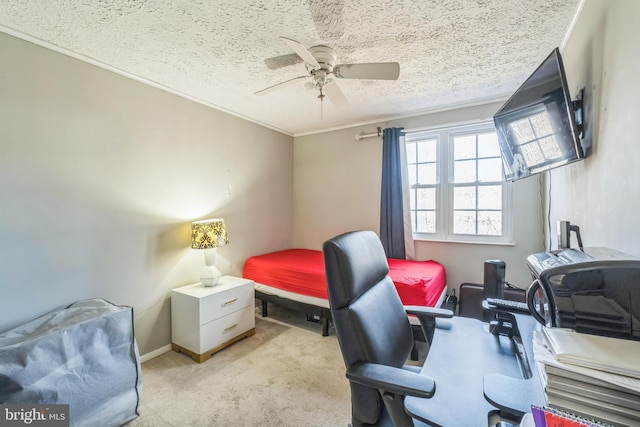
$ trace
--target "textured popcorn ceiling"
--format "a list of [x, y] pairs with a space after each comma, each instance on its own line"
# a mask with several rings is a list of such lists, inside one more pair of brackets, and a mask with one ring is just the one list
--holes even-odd
[[[147, 80], [210, 105], [294, 135], [385, 119], [508, 97], [554, 48], [560, 46], [578, 9], [580, 0], [111, 0], [0, 0], [0, 30], [107, 66], [112, 69]], [[295, 39], [308, 47], [323, 44], [334, 47], [340, 63], [397, 61], [400, 65], [400, 77], [398, 81], [337, 80], [350, 104], [348, 109], [336, 109], [325, 99], [322, 120], [320, 99], [304, 80], [262, 96], [252, 95], [255, 91], [307, 73], [302, 62], [297, 62], [279, 36]]]

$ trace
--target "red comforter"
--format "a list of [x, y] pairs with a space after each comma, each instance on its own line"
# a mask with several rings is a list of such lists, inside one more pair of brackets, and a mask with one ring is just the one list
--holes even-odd
[[[250, 279], [261, 284], [299, 294], [321, 298], [328, 299], [326, 287], [323, 252], [305, 249], [291, 249], [250, 257], [244, 265], [243, 277]], [[446, 285], [446, 276], [444, 266], [434, 261], [414, 261], [389, 258], [389, 275], [395, 284], [400, 298], [404, 305], [435, 306]]]

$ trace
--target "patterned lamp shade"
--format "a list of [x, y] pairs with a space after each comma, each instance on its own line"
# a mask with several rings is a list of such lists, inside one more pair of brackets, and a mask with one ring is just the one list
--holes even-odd
[[194, 249], [209, 249], [223, 246], [229, 243], [224, 221], [221, 219], [212, 219], [210, 220], [205, 220], [192, 222], [191, 227], [191, 247]]

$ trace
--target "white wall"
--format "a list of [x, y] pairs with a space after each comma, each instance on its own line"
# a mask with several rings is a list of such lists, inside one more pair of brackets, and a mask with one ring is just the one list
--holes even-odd
[[584, 246], [606, 246], [640, 257], [640, 224], [638, 207], [640, 202], [640, 144], [638, 140], [640, 133], [640, 29], [636, 20], [640, 13], [640, 2], [633, 0], [587, 0], [573, 32], [562, 54], [572, 96], [583, 86], [586, 91], [586, 101], [590, 105], [589, 124], [593, 146], [593, 153], [586, 160], [553, 171], [550, 176], [551, 204], [552, 247], [557, 247], [555, 225], [558, 220], [568, 220], [580, 227]]
[[0, 332], [77, 300], [98, 297], [134, 307], [136, 334], [141, 353], [147, 353], [170, 343], [169, 289], [197, 281], [204, 265], [203, 253], [190, 248], [190, 221], [194, 219], [224, 217], [231, 244], [219, 249], [216, 264], [223, 274], [240, 275], [247, 256], [292, 247], [292, 177], [293, 139], [287, 136], [99, 68], [0, 33], [0, 255]]
[[[430, 114], [318, 134], [295, 137], [294, 147], [294, 242], [296, 246], [319, 250], [324, 241], [342, 232], [359, 229], [368, 229], [379, 232], [379, 223], [382, 146], [381, 137], [356, 141], [354, 137], [359, 133], [375, 133], [377, 127], [401, 127], [412, 129], [490, 119], [502, 103], [502, 102]], [[525, 262], [526, 255], [543, 250], [542, 202], [538, 177], [531, 177], [512, 184], [514, 216], [514, 245], [488, 245], [418, 241], [415, 244], [416, 260], [434, 259], [446, 266], [448, 287], [455, 290], [464, 282], [483, 283], [483, 262], [488, 259], [503, 259], [507, 264], [507, 280], [517, 286], [524, 288], [531, 282]]]

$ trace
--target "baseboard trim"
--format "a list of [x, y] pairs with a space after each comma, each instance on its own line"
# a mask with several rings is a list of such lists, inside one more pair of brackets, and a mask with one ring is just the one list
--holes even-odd
[[172, 350], [172, 348], [171, 344], [168, 344], [155, 350], [140, 356], [140, 362], [143, 363], [152, 359], [168, 352]]

